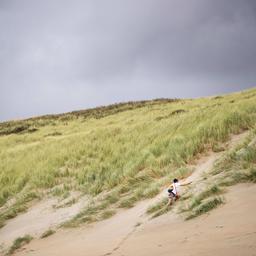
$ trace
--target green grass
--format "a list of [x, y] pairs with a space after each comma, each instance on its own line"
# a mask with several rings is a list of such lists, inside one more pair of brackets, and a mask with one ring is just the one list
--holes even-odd
[[157, 212], [166, 206], [168, 202], [168, 198], [166, 198], [168, 197], [164, 198], [160, 201], [159, 201], [152, 205], [147, 209], [147, 213], [149, 214], [153, 214], [153, 213]]
[[107, 219], [113, 216], [116, 212], [115, 210], [107, 210], [103, 212], [102, 213], [100, 217], [101, 220]]
[[67, 228], [73, 228], [78, 226], [81, 224], [87, 224], [91, 223], [108, 218], [114, 215], [115, 211], [107, 208], [110, 206], [110, 202], [107, 200], [102, 199], [104, 200], [94, 201], [93, 201], [75, 216], [71, 219], [61, 225], [62, 227]]
[[79, 199], [77, 198], [72, 198], [66, 202], [62, 204], [60, 204], [56, 206], [53, 207], [56, 208], [56, 209], [69, 207], [78, 202]]
[[[0, 206], [6, 206], [9, 200], [21, 196], [25, 196], [29, 190], [42, 198], [49, 193], [56, 197], [66, 198], [71, 190], [94, 196], [108, 192], [116, 192], [108, 200], [108, 204], [116, 204], [122, 207], [132, 207], [138, 200], [153, 197], [159, 192], [158, 181], [170, 176], [192, 161], [201, 153], [211, 148], [217, 151], [221, 150], [219, 144], [229, 139], [229, 135], [251, 128], [255, 125], [256, 117], [256, 88], [239, 93], [226, 95], [216, 98], [209, 98], [178, 100], [169, 100], [165, 99], [142, 102], [132, 102], [93, 109], [52, 116], [39, 117], [21, 121], [8, 122], [0, 124]], [[14, 210], [15, 206], [10, 205], [9, 210], [15, 212], [6, 215], [15, 217], [20, 211]], [[253, 152], [248, 152], [246, 158], [254, 158]], [[0, 210], [0, 223], [4, 222], [3, 214]], [[176, 177], [181, 178], [184, 174], [180, 172]], [[89, 217], [85, 214], [84, 219], [98, 219]]]
[[105, 199], [109, 204], [113, 204], [119, 201], [119, 194], [115, 191], [107, 195]]
[[0, 227], [3, 227], [5, 224], [6, 220], [16, 217], [18, 214], [26, 211], [28, 207], [28, 203], [33, 200], [38, 198], [38, 195], [34, 192], [30, 192], [26, 191], [28, 192], [22, 194], [16, 198], [15, 202], [10, 206], [12, 207], [6, 207], [0, 211]]
[[218, 186], [216, 185], [214, 185], [209, 188], [207, 188], [203, 191], [197, 195], [193, 197], [190, 200], [192, 201], [189, 207], [189, 210], [193, 210], [196, 207], [201, 204], [203, 200], [212, 196], [215, 196], [221, 193], [222, 193], [222, 189]]
[[[231, 186], [236, 184], [241, 183], [249, 182], [256, 183], [256, 143], [251, 143], [251, 141], [255, 141], [256, 135], [256, 129], [251, 129], [249, 136], [245, 139], [244, 143], [242, 143], [230, 152], [227, 152], [215, 165], [212, 171], [208, 173], [207, 178], [204, 185], [204, 190], [199, 193], [194, 194], [189, 196], [184, 199], [186, 206], [181, 208], [181, 212], [185, 212], [187, 220], [191, 219], [208, 212], [222, 204], [224, 202], [220, 195], [227, 191], [226, 190], [225, 187]], [[215, 184], [209, 187], [210, 183], [214, 183]]]
[[219, 184], [223, 186], [227, 186], [232, 185], [239, 183], [246, 182], [256, 182], [256, 145], [255, 143], [251, 145], [251, 141], [254, 141], [256, 137], [256, 129], [253, 129], [243, 145], [240, 146], [231, 152], [225, 155], [215, 166], [212, 172], [212, 174], [216, 176], [221, 175], [221, 179], [218, 179]]
[[50, 236], [54, 234], [56, 231], [55, 231], [51, 229], [50, 229], [46, 231], [39, 237], [42, 239]]
[[119, 205], [120, 208], [130, 208], [134, 206], [135, 202], [137, 202], [137, 198], [133, 196], [130, 197], [122, 199]]
[[165, 206], [167, 205], [164, 206], [160, 209], [154, 213], [153, 212], [152, 218], [155, 218], [160, 216], [166, 213], [171, 210], [171, 207], [169, 206]]
[[25, 235], [25, 236], [17, 238], [13, 243], [13, 244], [10, 248], [7, 253], [7, 255], [11, 255], [17, 250], [26, 244], [28, 244], [33, 238], [29, 235]]
[[219, 144], [220, 143], [215, 143], [217, 144], [213, 144], [212, 147], [213, 152], [220, 152], [225, 151], [225, 147], [224, 146]]
[[193, 211], [186, 217], [186, 220], [188, 220], [196, 217], [206, 213], [217, 207], [222, 204], [223, 204], [223, 199], [219, 197], [212, 197], [214, 198], [209, 198], [209, 199], [197, 205], [199, 206], [195, 207], [194, 207]]

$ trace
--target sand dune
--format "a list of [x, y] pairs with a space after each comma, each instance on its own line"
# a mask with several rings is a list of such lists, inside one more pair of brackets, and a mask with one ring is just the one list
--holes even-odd
[[256, 255], [256, 195], [256, 185], [248, 184], [242, 184], [232, 187], [225, 197], [227, 201], [225, 205], [213, 211], [208, 215], [200, 217], [194, 220], [184, 222], [173, 218], [171, 213], [157, 219], [148, 223], [136, 232], [111, 255], [137, 255], [146, 256], [161, 255], [165, 256], [173, 254], [179, 256], [188, 255], [192, 256], [197, 255], [213, 255], [224, 256], [228, 255], [237, 256]]
[[256, 193], [256, 185], [248, 184], [241, 184], [235, 186], [230, 189], [226, 196], [226, 204], [207, 215], [188, 221], [184, 221], [172, 212], [152, 220], [145, 222], [140, 227], [135, 227], [134, 223], [140, 219], [143, 221], [143, 213], [145, 202], [134, 208], [120, 214], [109, 220], [94, 225], [90, 227], [73, 230], [66, 230], [59, 232], [55, 235], [44, 240], [35, 240], [30, 244], [21, 252], [16, 255], [35, 255], [39, 256], [48, 255], [54, 256], [61, 255], [91, 256], [110, 255], [122, 255], [126, 256], [139, 255], [143, 256], [168, 255], [175, 253], [175, 255], [240, 255], [256, 255], [256, 221], [255, 217], [256, 211], [255, 197]]
[[[256, 185], [248, 184], [242, 184], [231, 187], [226, 195], [226, 204], [214, 210], [208, 214], [189, 221], [184, 221], [181, 216], [175, 213], [175, 205], [174, 210], [162, 216], [152, 220], [145, 214], [146, 210], [151, 203], [165, 196], [165, 191], [155, 198], [143, 201], [139, 203], [134, 207], [128, 210], [121, 210], [113, 217], [107, 220], [75, 229], [68, 229], [60, 230], [55, 234], [45, 239], [36, 239], [16, 253], [16, 255], [52, 256], [63, 255], [85, 256], [122, 255], [126, 256], [139, 255], [145, 255], [150, 256], [161, 255], [166, 256], [171, 254], [180, 255], [256, 255], [256, 221], [255, 217], [256, 211]], [[211, 153], [201, 158], [197, 164], [194, 173], [186, 179], [195, 181], [200, 180], [203, 174], [211, 169], [216, 159], [220, 157], [223, 153]], [[229, 148], [233, 148], [238, 143], [247, 135], [244, 133], [239, 135], [233, 136], [229, 144]]]

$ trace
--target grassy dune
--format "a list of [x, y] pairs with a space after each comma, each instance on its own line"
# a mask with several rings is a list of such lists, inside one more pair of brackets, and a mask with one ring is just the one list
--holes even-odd
[[[159, 100], [113, 105], [101, 108], [52, 116], [47, 116], [0, 124], [0, 208], [0, 222], [10, 218], [25, 210], [27, 203], [35, 198], [49, 194], [62, 197], [67, 197], [70, 191], [77, 191], [94, 196], [107, 191], [111, 191], [104, 200], [105, 206], [114, 204], [120, 207], [129, 207], [142, 198], [152, 197], [158, 193], [161, 186], [165, 184], [170, 178], [176, 176], [180, 177], [189, 174], [184, 166], [208, 148], [218, 149], [218, 143], [227, 140], [230, 134], [253, 128], [256, 120], [256, 88], [239, 93], [209, 98], [180, 100]], [[111, 213], [107, 212], [102, 219]], [[15, 202], [10, 204], [11, 198]]]
[[224, 202], [223, 195], [226, 191], [226, 187], [240, 183], [256, 183], [256, 129], [252, 129], [250, 133], [245, 142], [237, 147], [232, 151], [227, 153], [216, 163], [214, 167], [208, 175], [206, 179], [205, 189], [199, 193], [188, 197], [190, 201], [185, 209], [181, 210], [188, 213], [185, 219], [190, 219], [198, 216], [209, 211], [214, 208], [215, 208]]

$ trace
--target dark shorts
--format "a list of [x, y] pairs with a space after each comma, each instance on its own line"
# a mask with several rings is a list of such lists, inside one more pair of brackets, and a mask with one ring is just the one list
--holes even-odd
[[171, 191], [169, 191], [169, 197], [171, 198], [172, 197], [176, 197], [176, 194]]

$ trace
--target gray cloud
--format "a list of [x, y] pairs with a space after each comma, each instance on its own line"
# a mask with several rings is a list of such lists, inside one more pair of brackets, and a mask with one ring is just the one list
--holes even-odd
[[256, 2], [252, 0], [136, 0], [112, 0], [106, 1], [92, 0], [81, 1], [47, 0], [43, 1], [35, 0], [0, 0], [0, 120], [27, 117], [33, 115], [68, 111], [121, 101], [156, 98], [157, 97], [194, 97], [229, 92], [254, 86], [256, 75]]

